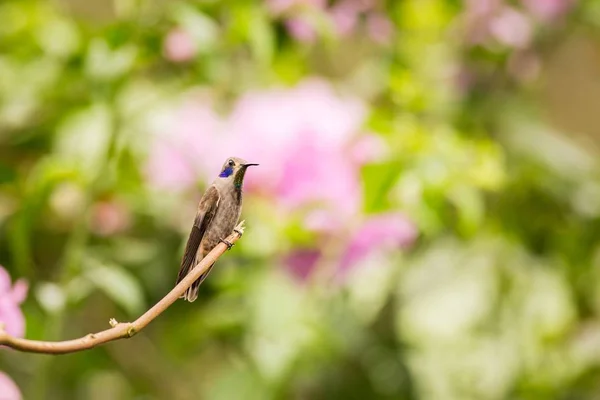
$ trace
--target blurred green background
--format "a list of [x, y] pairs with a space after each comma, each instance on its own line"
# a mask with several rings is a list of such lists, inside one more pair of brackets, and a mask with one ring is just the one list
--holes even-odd
[[[592, 0], [273, 0], [267, 1], [5, 0], [0, 3], [0, 263], [13, 278], [29, 282], [27, 297], [20, 306], [26, 320], [26, 338], [54, 340], [69, 339], [108, 328], [108, 319], [133, 320], [172, 289], [197, 202], [227, 156], [235, 155], [262, 165], [247, 173], [244, 210], [248, 233], [218, 263], [194, 304], [179, 301], [136, 337], [80, 353], [56, 357], [0, 350], [0, 368], [28, 399], [600, 399], [600, 2]], [[0, 284], [0, 317], [10, 327], [5, 307], [18, 307]]]

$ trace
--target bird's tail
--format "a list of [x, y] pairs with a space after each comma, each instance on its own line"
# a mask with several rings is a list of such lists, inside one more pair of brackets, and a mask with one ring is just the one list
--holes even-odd
[[[204, 281], [210, 272], [214, 265], [214, 262], [206, 271], [202, 273], [200, 277], [188, 288], [185, 293], [179, 297], [182, 298], [189, 302], [195, 301], [198, 296], [198, 292], [200, 284]], [[176, 284], [177, 284], [189, 273], [188, 269], [180, 270]]]

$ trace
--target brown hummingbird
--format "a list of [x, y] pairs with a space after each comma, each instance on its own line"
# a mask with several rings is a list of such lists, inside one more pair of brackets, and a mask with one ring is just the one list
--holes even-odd
[[[177, 279], [177, 284], [220, 242], [224, 242], [230, 249], [233, 245], [225, 240], [235, 227], [240, 217], [242, 204], [242, 186], [247, 167], [259, 165], [248, 163], [242, 159], [230, 156], [224, 163], [220, 174], [206, 191], [200, 200], [194, 222], [187, 243]], [[181, 297], [192, 303], [197, 297], [199, 286], [209, 274], [214, 265], [214, 262], [192, 285]]]

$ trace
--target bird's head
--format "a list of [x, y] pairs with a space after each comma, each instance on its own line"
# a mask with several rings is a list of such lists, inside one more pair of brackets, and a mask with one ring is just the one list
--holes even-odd
[[235, 157], [229, 157], [223, 165], [219, 178], [230, 180], [233, 180], [234, 184], [237, 188], [241, 188], [246, 170], [249, 166], [256, 166], [259, 164], [249, 163], [242, 159]]

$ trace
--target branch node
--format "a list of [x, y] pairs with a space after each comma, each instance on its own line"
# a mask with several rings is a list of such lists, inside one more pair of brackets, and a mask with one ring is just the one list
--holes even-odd
[[127, 330], [127, 336], [131, 338], [132, 337], [136, 334], [137, 334], [137, 331], [134, 326], [130, 326]]
[[109, 323], [113, 328], [117, 326], [118, 325], [118, 321], [114, 318], [111, 318], [109, 321]]

